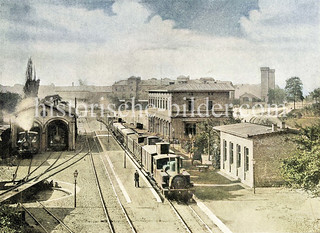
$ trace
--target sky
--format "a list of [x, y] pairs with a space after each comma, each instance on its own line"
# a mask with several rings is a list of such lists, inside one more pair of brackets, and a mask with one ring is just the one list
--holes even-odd
[[143, 79], [154, 78], [175, 78], [181, 75], [191, 76], [191, 78], [212, 77], [218, 80], [231, 81], [235, 84], [242, 83], [260, 83], [260, 67], [268, 67], [276, 69], [276, 83], [281, 87], [285, 87], [285, 80], [293, 76], [301, 77], [306, 93], [320, 86], [320, 19], [319, 14], [320, 4], [318, 0], [141, 0], [75, 0], [71, 1], [59, 0], [0, 0], [0, 85], [24, 84], [27, 59], [31, 56], [42, 84], [71, 85], [80, 79], [94, 85], [111, 85], [116, 81], [133, 76], [139, 76]]

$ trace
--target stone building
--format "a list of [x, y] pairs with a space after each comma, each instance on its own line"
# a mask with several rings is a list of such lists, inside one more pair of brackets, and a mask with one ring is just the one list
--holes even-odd
[[[275, 89], [276, 86], [275, 81], [275, 69], [271, 69], [268, 67], [262, 67], [260, 68], [261, 74], [261, 80], [260, 84], [238, 84], [234, 85], [235, 89], [235, 99], [240, 99], [240, 97], [246, 94], [250, 94], [261, 100], [263, 102], [268, 102], [268, 93], [269, 89]], [[255, 103], [254, 102], [250, 101], [254, 99], [250, 98], [249, 99], [249, 104]]]
[[25, 108], [15, 113], [14, 123], [11, 129], [12, 145], [13, 149], [17, 146], [18, 134], [23, 131], [33, 131], [37, 132], [39, 136], [40, 148], [39, 153], [48, 150], [53, 150], [53, 141], [59, 139], [59, 143], [62, 145], [61, 150], [74, 150], [76, 142], [76, 115], [74, 109], [68, 105], [62, 104], [58, 101], [52, 100], [45, 100], [37, 102], [31, 104]]
[[294, 134], [283, 126], [281, 129], [274, 125], [271, 127], [248, 123], [238, 123], [229, 125], [217, 126], [213, 128], [220, 133], [220, 143], [221, 147], [220, 152], [220, 168], [222, 172], [234, 178], [251, 187], [273, 186], [283, 183], [280, 172], [280, 166], [281, 160], [289, 155], [296, 147], [290, 139]]
[[126, 80], [122, 80], [114, 83], [112, 86], [112, 91], [113, 95], [123, 101], [130, 100], [134, 97], [136, 101], [137, 102], [146, 101], [147, 103], [148, 97], [148, 91], [152, 89], [155, 89], [164, 87], [170, 84], [174, 83], [174, 81], [170, 79], [167, 78], [163, 79], [156, 79], [154, 78], [146, 80], [142, 80], [141, 77], [136, 77], [132, 76]]
[[154, 133], [158, 134], [167, 139], [181, 139], [186, 138], [197, 133], [197, 124], [211, 118], [219, 120], [232, 116], [233, 109], [228, 105], [232, 102], [234, 89], [230, 82], [217, 82], [208, 84], [200, 83], [171, 85], [161, 90], [149, 90], [149, 97], [148, 122], [148, 131]]
[[268, 101], [268, 93], [269, 89], [275, 89], [275, 69], [271, 69], [268, 67], [262, 67], [260, 68], [261, 72], [261, 99], [266, 102]]
[[240, 104], [249, 104], [249, 105], [260, 102], [261, 100], [256, 96], [252, 94], [245, 92], [247, 93], [242, 94], [239, 98], [240, 102]]

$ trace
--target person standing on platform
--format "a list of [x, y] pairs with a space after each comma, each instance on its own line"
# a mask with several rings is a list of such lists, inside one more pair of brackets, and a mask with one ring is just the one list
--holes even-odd
[[136, 171], [134, 174], [135, 187], [138, 187], [139, 189], [139, 174], [137, 170]]

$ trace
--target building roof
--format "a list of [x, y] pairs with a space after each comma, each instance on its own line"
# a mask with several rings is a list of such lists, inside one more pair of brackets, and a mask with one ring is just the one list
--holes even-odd
[[245, 97], [249, 97], [259, 99], [258, 97], [253, 94], [245, 92], [245, 93], [238, 97], [240, 98]]
[[272, 132], [272, 127], [270, 127], [262, 125], [247, 123], [239, 123], [235, 124], [225, 125], [213, 127], [215, 130], [230, 134], [237, 136], [246, 138], [255, 136], [260, 135], [269, 134], [274, 133], [279, 131], [280, 130]]
[[200, 83], [195, 83], [179, 84], [171, 85], [161, 90], [151, 90], [148, 92], [190, 92], [190, 91], [194, 92], [213, 91], [233, 91], [235, 90], [231, 83], [229, 82], [219, 82], [215, 83], [206, 83], [208, 84]]
[[112, 87], [110, 86], [100, 86], [88, 85], [84, 85], [82, 86], [55, 86], [55, 91], [58, 92], [112, 92]]
[[236, 84], [234, 85], [235, 89], [235, 98], [237, 99], [245, 93], [249, 93], [254, 95], [260, 99], [261, 97], [261, 85], [259, 84]]

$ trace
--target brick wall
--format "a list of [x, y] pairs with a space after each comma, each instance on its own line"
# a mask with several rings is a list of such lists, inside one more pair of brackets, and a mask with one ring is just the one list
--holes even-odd
[[261, 136], [254, 139], [254, 158], [256, 162], [255, 167], [255, 174], [256, 186], [275, 186], [283, 183], [283, 179], [281, 178], [280, 169], [281, 159], [289, 156], [295, 149], [295, 145], [290, 139], [295, 135], [291, 134], [281, 133], [279, 132], [278, 134]]

